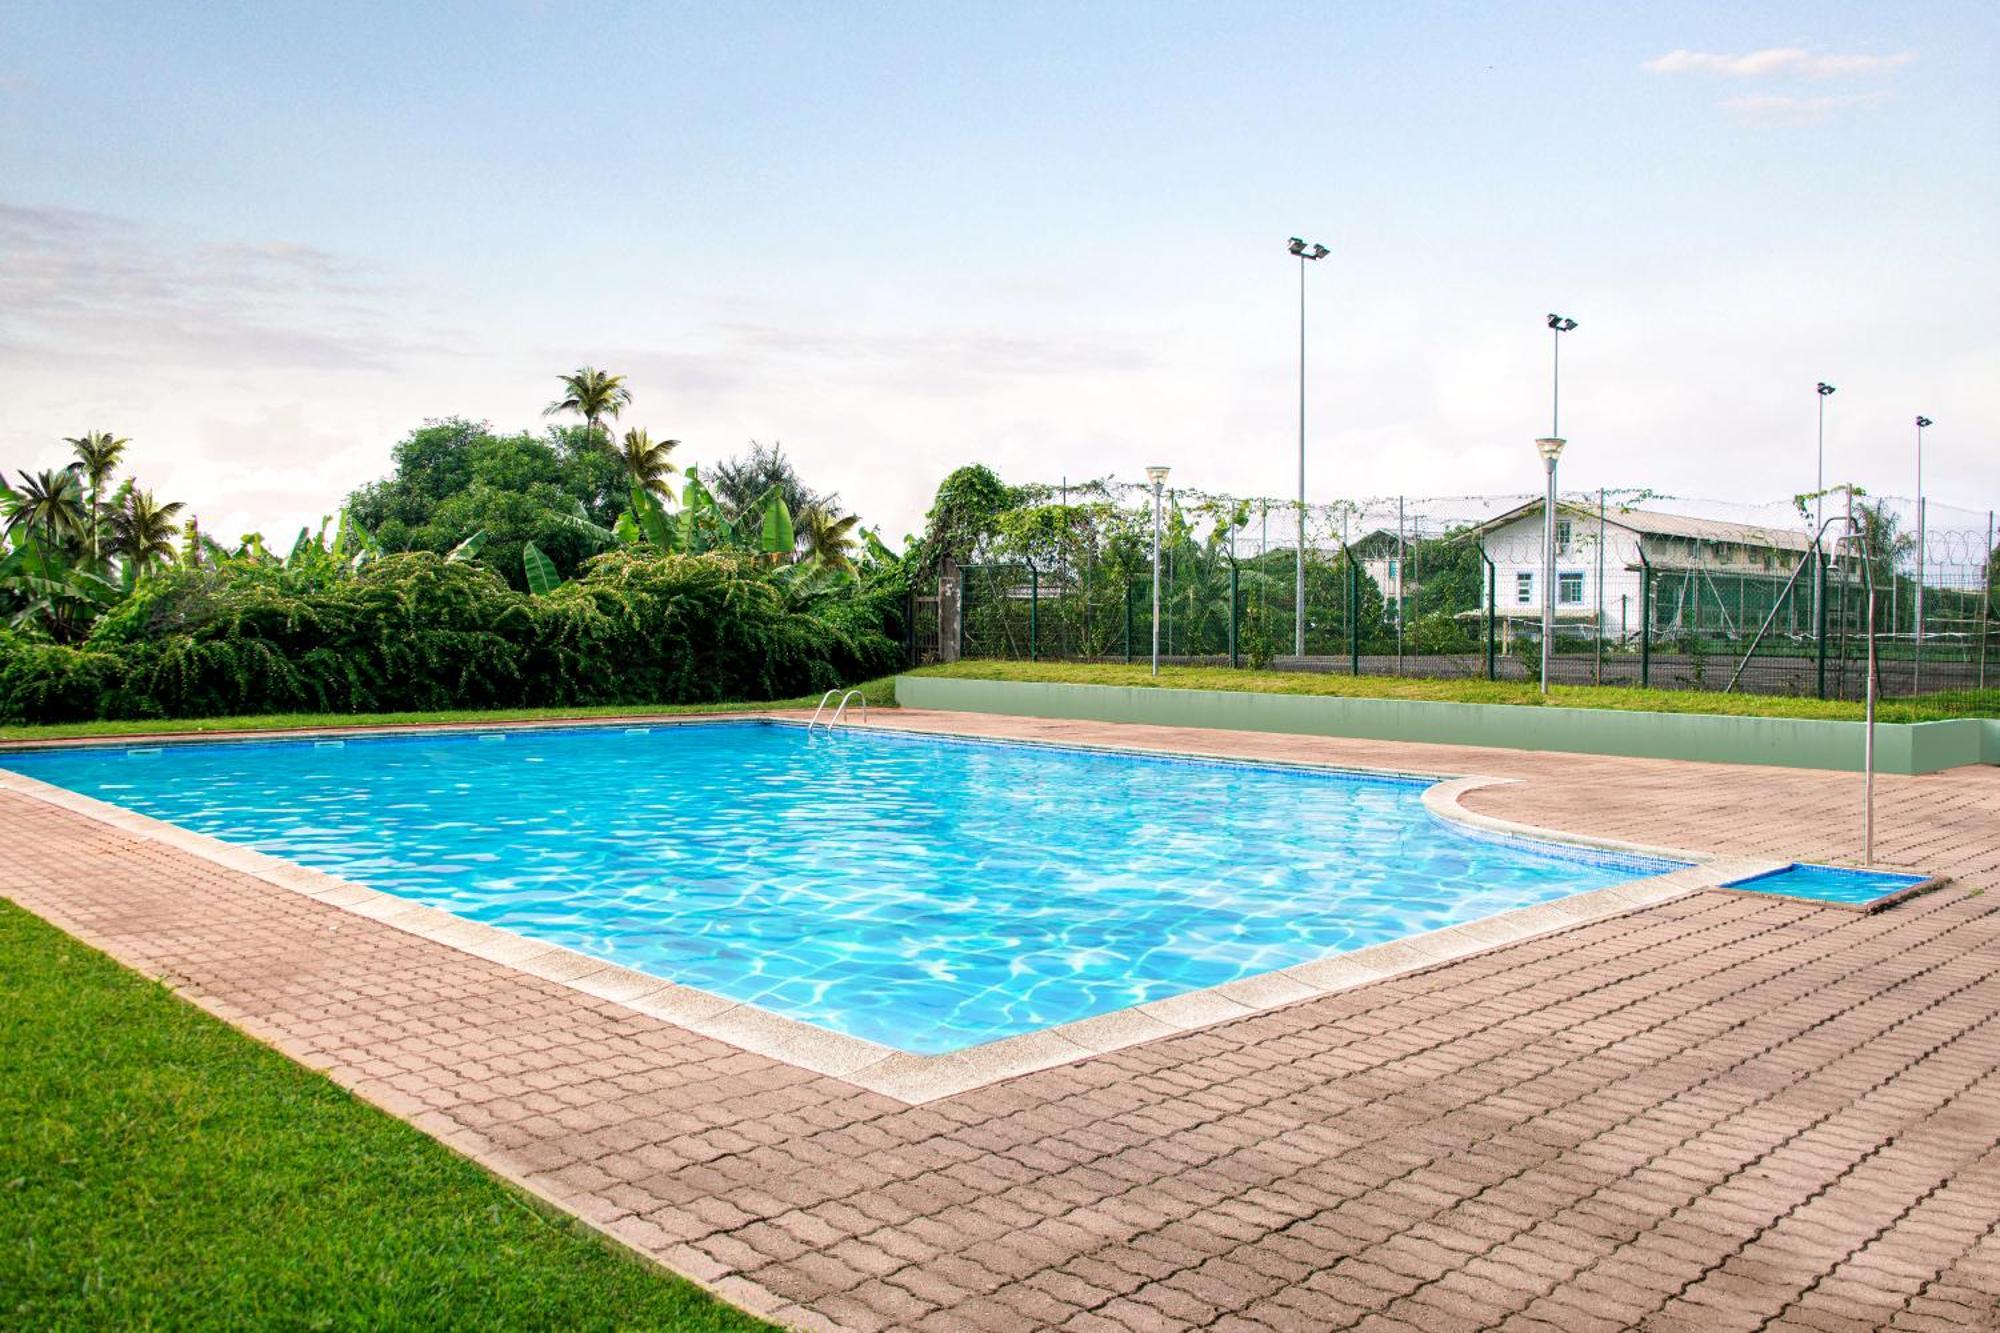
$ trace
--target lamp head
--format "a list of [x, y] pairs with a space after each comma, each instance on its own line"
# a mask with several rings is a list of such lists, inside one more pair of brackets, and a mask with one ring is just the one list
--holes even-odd
[[1565, 439], [1558, 437], [1543, 437], [1536, 440], [1536, 447], [1540, 456], [1546, 464], [1554, 465], [1566, 446]]
[[1825, 382], [1819, 382], [1817, 386], [1817, 392], [1822, 397], [1831, 395], [1836, 391], [1835, 387]]
[[1550, 312], [1547, 317], [1547, 326], [1559, 333], [1571, 331], [1578, 327], [1577, 321]]
[[1288, 248], [1289, 252], [1294, 255], [1302, 255], [1307, 247], [1302, 238], [1293, 237], [1289, 239]]
[[1933, 423], [1929, 418], [1919, 415], [1915, 420], [1916, 427], [1920, 429], [1931, 426]]
[[1169, 467], [1161, 465], [1146, 467], [1146, 475], [1156, 489], [1163, 485], [1169, 474]]
[[1307, 257], [1314, 260], [1318, 260], [1323, 258], [1330, 253], [1329, 249], [1323, 245], [1315, 243], [1307, 254]]

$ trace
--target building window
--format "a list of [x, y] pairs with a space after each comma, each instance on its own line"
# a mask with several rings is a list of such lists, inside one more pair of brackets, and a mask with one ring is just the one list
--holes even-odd
[[1515, 600], [1518, 605], [1529, 605], [1533, 603], [1533, 589], [1534, 577], [1531, 572], [1517, 572], [1516, 579]]
[[1558, 576], [1558, 600], [1562, 605], [1580, 605], [1584, 599], [1584, 575], [1579, 572], [1561, 572]]
[[1399, 575], [1399, 561], [1395, 558], [1389, 558], [1387, 561], [1387, 578], [1392, 581], [1398, 579]]
[[1558, 550], [1565, 551], [1570, 550], [1572, 538], [1572, 525], [1569, 519], [1558, 519], [1555, 526], [1555, 539]]

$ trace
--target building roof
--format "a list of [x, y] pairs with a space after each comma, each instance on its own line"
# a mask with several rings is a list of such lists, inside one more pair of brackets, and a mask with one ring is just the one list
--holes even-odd
[[[1803, 552], [1811, 549], [1812, 541], [1805, 532], [1795, 529], [1695, 517], [1627, 507], [1609, 507], [1604, 514], [1605, 524], [1639, 534], [1693, 540], [1733, 543]], [[1471, 535], [1482, 535], [1542, 511], [1543, 501], [1536, 498], [1468, 530]], [[1594, 507], [1559, 501], [1558, 512], [1576, 519], [1596, 521], [1599, 513]]]

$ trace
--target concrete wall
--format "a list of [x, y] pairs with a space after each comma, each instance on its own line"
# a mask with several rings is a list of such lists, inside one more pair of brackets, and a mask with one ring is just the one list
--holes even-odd
[[[905, 675], [897, 680], [897, 699], [904, 706], [942, 710], [1565, 752], [1860, 771], [1864, 725], [1854, 722], [1272, 694], [1264, 693], [997, 681]], [[1877, 724], [1877, 771], [1911, 775], [1972, 763], [2000, 764], [2000, 719], [1964, 719], [1914, 724]]]

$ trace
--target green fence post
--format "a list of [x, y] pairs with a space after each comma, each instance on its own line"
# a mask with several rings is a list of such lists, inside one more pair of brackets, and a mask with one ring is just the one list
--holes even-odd
[[1827, 571], [1825, 553], [1815, 548], [1816, 612], [1816, 696], [1821, 699], [1826, 699], [1826, 654], [1827, 632], [1826, 579]]
[[1497, 680], [1496, 637], [1497, 599], [1497, 569], [1485, 551], [1482, 543], [1478, 549], [1487, 570], [1487, 592], [1485, 650], [1486, 677], [1490, 681]]
[[1124, 659], [1128, 665], [1133, 661], [1132, 640], [1132, 620], [1133, 612], [1132, 601], [1133, 581], [1128, 572], [1126, 579], [1124, 617]]
[[1230, 571], [1229, 655], [1231, 669], [1237, 668], [1240, 664], [1239, 655], [1238, 623], [1240, 588], [1238, 567], [1232, 563]]
[[1028, 658], [1031, 663], [1037, 659], [1038, 601], [1038, 570], [1031, 564], [1029, 568], [1031, 582], [1030, 615], [1028, 637]]
[[973, 566], [964, 566], [961, 575], [961, 590], [959, 606], [958, 643], [959, 659], [965, 659], [969, 636], [970, 610]]
[[1652, 627], [1651, 596], [1653, 582], [1650, 564], [1642, 549], [1639, 554], [1642, 567], [1640, 602], [1641, 641], [1640, 682], [1642, 689], [1650, 686], [1651, 633]]
[[1343, 557], [1347, 566], [1348, 597], [1347, 601], [1349, 628], [1350, 675], [1359, 676], [1358, 608], [1358, 567], [1350, 550], [1344, 550]]

